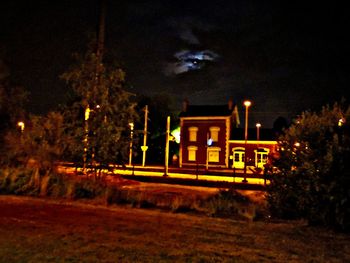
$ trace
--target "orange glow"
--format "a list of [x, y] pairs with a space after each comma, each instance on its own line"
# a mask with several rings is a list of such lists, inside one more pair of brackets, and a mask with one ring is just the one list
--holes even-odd
[[251, 106], [251, 101], [247, 100], [245, 101], [244, 102], [244, 106], [249, 107]]
[[90, 114], [90, 109], [88, 106], [85, 111], [85, 120], [86, 122], [89, 118]]
[[345, 122], [345, 118], [340, 118], [338, 122], [338, 126], [341, 127]]
[[22, 133], [24, 130], [25, 126], [24, 122], [21, 121], [17, 123], [17, 126], [20, 127]]

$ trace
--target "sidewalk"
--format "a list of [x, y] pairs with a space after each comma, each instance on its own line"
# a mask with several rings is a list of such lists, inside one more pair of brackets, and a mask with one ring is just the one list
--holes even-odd
[[[233, 187], [241, 189], [260, 190], [264, 190], [269, 181], [264, 180], [263, 174], [254, 174], [251, 169], [247, 169], [247, 173], [245, 177], [244, 176], [243, 170], [223, 169], [209, 169], [208, 171], [202, 168], [198, 169], [194, 168], [181, 168], [169, 166], [168, 172], [166, 176], [164, 166], [145, 166], [137, 165], [131, 166], [127, 165], [125, 166], [110, 166], [109, 171], [113, 170], [113, 173], [132, 180], [136, 180], [146, 182], [153, 182], [171, 184], [176, 184], [196, 186], [201, 186], [223, 188], [228, 188]], [[64, 164], [62, 163], [60, 167], [66, 172], [71, 169], [75, 169], [69, 164]], [[247, 182], [242, 182], [245, 178]]]
[[252, 173], [251, 171], [247, 169], [246, 179], [248, 183], [243, 183], [244, 177], [243, 171], [235, 171], [235, 174], [232, 169], [209, 169], [209, 171], [187, 168], [181, 168], [169, 167], [167, 176], [165, 176], [165, 168], [161, 166], [146, 166], [144, 167], [136, 165], [134, 166], [127, 166], [123, 168], [116, 168], [114, 172], [130, 179], [135, 178], [133, 179], [144, 181], [155, 181], [169, 183], [177, 182], [183, 184], [188, 183], [192, 185], [197, 185], [216, 186], [220, 185], [224, 186], [235, 185], [244, 188], [251, 188], [255, 186], [260, 186], [257, 188], [261, 188], [265, 186], [265, 181], [262, 174], [257, 175]]

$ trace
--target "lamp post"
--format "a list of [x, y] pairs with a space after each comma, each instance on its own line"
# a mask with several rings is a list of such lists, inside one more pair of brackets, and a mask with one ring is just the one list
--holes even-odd
[[84, 144], [83, 161], [83, 172], [85, 175], [87, 163], [87, 159], [88, 143], [88, 139], [89, 127], [88, 122], [90, 115], [90, 109], [88, 104], [86, 108], [85, 107], [84, 122], [85, 125], [84, 130]]
[[259, 153], [259, 149], [260, 133], [260, 129], [261, 125], [260, 123], [256, 123], [257, 135], [257, 146], [256, 159], [255, 161], [257, 169], [259, 166], [260, 157]]
[[134, 127], [134, 123], [130, 122], [132, 123], [129, 123], [130, 129], [130, 137], [129, 152], [129, 166], [133, 165], [132, 164], [132, 160], [133, 148], [132, 150], [133, 146], [133, 139]]
[[166, 131], [166, 137], [165, 154], [165, 169], [163, 177], [164, 176], [168, 176], [169, 157], [169, 147], [170, 131], [170, 116], [167, 116]]
[[145, 166], [146, 156], [146, 152], [148, 148], [147, 145], [147, 131], [148, 115], [148, 105], [146, 105], [145, 108], [145, 115], [144, 124], [143, 141], [143, 146], [141, 146], [141, 149], [143, 153], [142, 164], [143, 168]]
[[244, 100], [245, 112], [245, 144], [244, 161], [244, 178], [242, 182], [247, 183], [246, 175], [247, 163], [247, 148], [248, 130], [248, 110], [251, 105], [251, 101], [247, 100], [245, 102]]
[[260, 130], [261, 124], [260, 123], [256, 123], [257, 133], [257, 149], [259, 149], [259, 145], [260, 135]]

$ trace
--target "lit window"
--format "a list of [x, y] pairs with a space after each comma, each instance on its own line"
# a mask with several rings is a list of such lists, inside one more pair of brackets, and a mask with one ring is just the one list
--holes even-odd
[[189, 140], [190, 142], [194, 142], [197, 141], [197, 137], [198, 127], [190, 127], [188, 128], [189, 134]]
[[263, 168], [265, 167], [263, 166], [267, 163], [269, 151], [271, 151], [267, 148], [260, 148], [257, 150], [255, 150], [255, 163], [256, 167]]
[[187, 147], [188, 151], [188, 161], [196, 161], [196, 153], [198, 149], [198, 147], [194, 146], [189, 146]]
[[211, 147], [209, 148], [208, 149], [208, 161], [211, 162], [219, 162], [220, 160], [220, 156], [219, 154], [221, 150], [221, 148], [217, 147]]
[[218, 140], [219, 136], [218, 136], [220, 129], [219, 127], [211, 127], [209, 128], [210, 134], [210, 138], [211, 138], [213, 142], [218, 142]]
[[245, 151], [243, 147], [237, 147], [232, 149], [233, 153], [233, 162], [232, 167], [240, 169], [244, 169]]

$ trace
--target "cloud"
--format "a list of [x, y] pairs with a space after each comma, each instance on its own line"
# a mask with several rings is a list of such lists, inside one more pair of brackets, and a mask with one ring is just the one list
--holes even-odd
[[194, 34], [193, 30], [204, 31], [208, 31], [214, 28], [213, 26], [194, 17], [179, 17], [175, 18], [172, 18], [168, 20], [170, 27], [174, 28], [176, 33], [180, 39], [184, 41], [189, 44], [195, 45], [199, 45], [200, 41], [198, 37]]
[[194, 70], [198, 70], [202, 68], [209, 62], [214, 61], [218, 59], [219, 55], [214, 52], [210, 50], [182, 50], [174, 54], [174, 56], [178, 61], [173, 63], [169, 63], [165, 66], [164, 73], [166, 76], [175, 75], [183, 73]]

